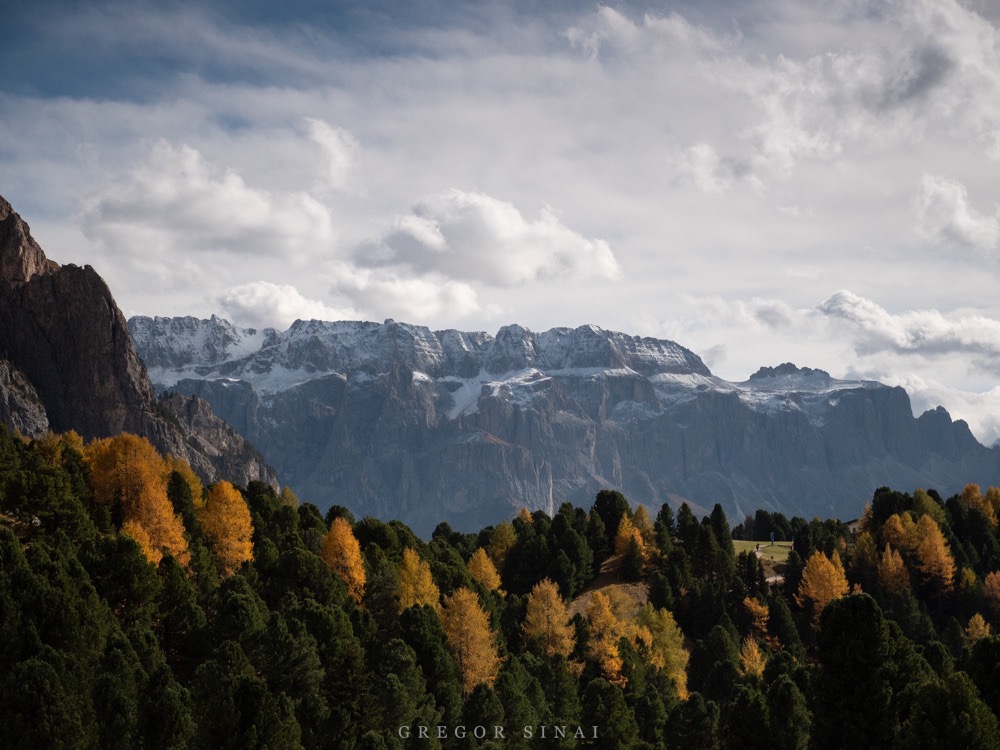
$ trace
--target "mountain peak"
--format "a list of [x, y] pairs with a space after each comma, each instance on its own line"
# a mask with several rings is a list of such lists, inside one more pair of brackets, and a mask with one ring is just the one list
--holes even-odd
[[30, 228], [13, 209], [9, 203], [0, 195], [0, 280], [15, 283], [24, 283], [37, 275], [45, 275], [58, 268], [58, 264], [48, 260], [38, 243], [31, 237]]
[[786, 362], [775, 367], [762, 367], [756, 372], [750, 376], [749, 381], [757, 381], [769, 378], [775, 378], [793, 376], [830, 380], [831, 378], [828, 372], [821, 369], [817, 369], [806, 367], [801, 368], [790, 362]]

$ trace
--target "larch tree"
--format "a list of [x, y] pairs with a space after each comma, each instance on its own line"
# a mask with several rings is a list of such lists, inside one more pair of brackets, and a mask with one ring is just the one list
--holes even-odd
[[879, 560], [877, 570], [878, 580], [883, 590], [890, 594], [897, 594], [910, 586], [909, 573], [901, 554], [887, 544]]
[[589, 638], [587, 642], [587, 654], [590, 659], [597, 663], [608, 682], [622, 686], [626, 683], [621, 673], [623, 664], [619, 649], [619, 641], [623, 634], [623, 623], [613, 612], [610, 599], [601, 591], [595, 591], [586, 610], [586, 617], [589, 623]]
[[169, 480], [169, 473], [176, 471], [183, 479], [190, 489], [192, 502], [196, 508], [200, 507], [204, 502], [204, 489], [202, 481], [193, 470], [188, 462], [169, 454], [166, 458], [167, 471]]
[[980, 613], [975, 613], [969, 620], [966, 630], [966, 636], [971, 646], [975, 646], [976, 643], [984, 638], [989, 637], [991, 632], [991, 628]]
[[986, 575], [984, 582], [984, 593], [988, 604], [995, 618], [1000, 619], [1000, 571], [995, 571]]
[[923, 576], [932, 584], [939, 594], [949, 593], [954, 587], [955, 563], [946, 540], [937, 523], [928, 515], [923, 515], [916, 526], [916, 537], [919, 541], [914, 545], [917, 559], [916, 566]]
[[198, 509], [198, 518], [216, 556], [223, 575], [228, 576], [236, 572], [242, 564], [253, 560], [253, 525], [248, 506], [241, 493], [228, 481], [222, 480], [214, 485], [208, 493], [203, 506]]
[[766, 658], [760, 649], [756, 639], [747, 636], [743, 641], [740, 653], [741, 672], [745, 675], [758, 678], [762, 676], [766, 662]]
[[994, 506], [982, 493], [979, 484], [971, 483], [964, 487], [960, 497], [962, 505], [968, 510], [977, 510], [987, 518], [991, 525], [995, 527], [997, 522]]
[[366, 578], [365, 570], [359, 544], [347, 519], [339, 517], [334, 519], [328, 532], [324, 537], [321, 552], [321, 556], [329, 567], [340, 579], [344, 584], [348, 593], [354, 601], [360, 603], [363, 597]]
[[136, 525], [141, 526], [148, 538], [147, 559], [156, 563], [165, 552], [187, 567], [190, 559], [182, 521], [174, 511], [167, 495], [168, 464], [145, 438], [123, 432], [115, 437], [95, 440], [84, 448], [84, 458], [90, 470], [90, 482], [95, 502], [106, 505], [119, 514], [123, 524], [130, 521], [133, 539]]
[[536, 584], [528, 595], [522, 631], [526, 641], [536, 641], [540, 643], [543, 652], [550, 657], [559, 654], [567, 658], [575, 646], [575, 628], [570, 624], [568, 609], [559, 594], [558, 586], [547, 577]]
[[752, 632], [755, 637], [765, 637], [767, 633], [767, 625], [770, 614], [767, 604], [749, 596], [744, 598], [743, 605], [751, 619], [751, 624]]
[[814, 625], [818, 625], [820, 613], [830, 602], [843, 596], [848, 593], [849, 588], [843, 568], [839, 563], [839, 556], [835, 553], [836, 563], [821, 552], [817, 550], [806, 562], [798, 590], [795, 596], [796, 602], [802, 607], [812, 604]]
[[655, 528], [648, 511], [644, 505], [640, 504], [636, 509], [633, 515], [632, 520], [633, 525], [638, 531], [643, 541], [647, 546], [655, 543]]
[[477, 685], [483, 684], [492, 687], [500, 670], [501, 662], [488, 616], [482, 608], [475, 592], [463, 587], [458, 589], [445, 600], [441, 616], [442, 629], [460, 670], [464, 694], [469, 695]]
[[640, 551], [644, 553], [645, 547], [640, 531], [634, 525], [632, 521], [627, 515], [623, 515], [620, 520], [614, 541], [614, 547], [615, 555], [625, 555], [628, 551], [630, 546], [634, 540], [637, 544]]
[[440, 612], [440, 592], [433, 580], [429, 564], [419, 556], [416, 550], [410, 547], [406, 547], [403, 552], [403, 558], [398, 568], [399, 590], [399, 602], [400, 612], [414, 606], [428, 605]]
[[684, 637], [670, 610], [655, 608], [647, 602], [636, 615], [636, 624], [650, 633], [649, 651], [651, 664], [655, 667], [662, 669], [675, 685], [679, 699], [684, 700], [688, 699], [687, 678], [687, 667], [690, 655], [684, 645]]
[[468, 571], [473, 578], [484, 586], [488, 590], [499, 590], [501, 583], [500, 576], [495, 565], [488, 555], [485, 549], [479, 547], [470, 558], [467, 564]]

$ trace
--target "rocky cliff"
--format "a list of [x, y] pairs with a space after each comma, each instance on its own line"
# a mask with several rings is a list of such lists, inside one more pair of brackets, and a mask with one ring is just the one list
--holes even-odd
[[127, 431], [149, 438], [160, 450], [185, 458], [209, 482], [225, 476], [243, 484], [255, 478], [274, 483], [274, 475], [260, 459], [241, 467], [235, 456], [252, 451], [242, 440], [230, 441], [226, 450], [210, 451], [196, 429], [164, 416], [170, 412], [158, 400], [143, 363], [137, 354], [125, 320], [104, 281], [91, 266], [58, 265], [48, 260], [30, 233], [28, 225], [0, 197], [0, 352], [6, 360], [0, 368], [0, 419], [30, 437], [53, 431], [77, 430], [86, 440]]
[[906, 392], [871, 382], [836, 380], [823, 371], [786, 365], [761, 369], [742, 384], [717, 379], [697, 356], [674, 342], [630, 336], [592, 326], [535, 333], [517, 325], [506, 326], [496, 334], [440, 331], [399, 323], [297, 321], [288, 331], [240, 329], [219, 318], [134, 318], [128, 323], [158, 389], [197, 395], [258, 448], [300, 496], [322, 505], [341, 502], [361, 514], [400, 518], [427, 534], [440, 519], [467, 530], [511, 516], [520, 505], [552, 511], [564, 500], [588, 507], [599, 488], [613, 487], [650, 506], [685, 501], [706, 508], [719, 501], [732, 519], [762, 507], [805, 516], [855, 516], [877, 486], [932, 487], [951, 494], [969, 481], [1000, 484], [1000, 452], [980, 446], [966, 426], [938, 410], [914, 419]]

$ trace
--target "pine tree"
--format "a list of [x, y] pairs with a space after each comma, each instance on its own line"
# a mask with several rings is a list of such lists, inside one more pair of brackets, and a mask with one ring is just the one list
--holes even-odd
[[496, 526], [490, 535], [489, 542], [487, 546], [487, 552], [495, 566], [498, 570], [503, 569], [504, 564], [507, 554], [517, 541], [517, 537], [512, 525], [508, 521], [503, 521]]
[[253, 560], [253, 528], [251, 516], [246, 502], [240, 492], [228, 481], [222, 480], [212, 487], [198, 513], [199, 520], [203, 530], [210, 543], [223, 575], [228, 576], [236, 572], [242, 564]]
[[469, 695], [477, 685], [492, 686], [499, 672], [501, 664], [488, 616], [483, 610], [475, 593], [464, 587], [458, 589], [445, 600], [441, 616], [441, 624], [451, 650], [459, 667], [464, 693]]
[[567, 607], [559, 595], [557, 585], [548, 579], [544, 579], [534, 586], [527, 599], [525, 616], [522, 628], [526, 641], [536, 641], [540, 643], [543, 653], [550, 657], [558, 654], [568, 658], [575, 645], [575, 628], [570, 624]]
[[467, 567], [471, 576], [488, 590], [492, 591], [500, 589], [501, 581], [500, 576], [493, 562], [487, 554], [486, 550], [480, 547], [473, 554], [467, 563]]
[[329, 567], [345, 585], [348, 593], [357, 603], [363, 599], [366, 576], [359, 544], [353, 533], [351, 526], [344, 518], [338, 517], [333, 520], [328, 531], [323, 540], [321, 555]]
[[414, 549], [408, 547], [403, 550], [403, 557], [398, 569], [399, 591], [399, 605], [400, 611], [416, 606], [428, 605], [440, 612], [440, 592], [433, 580], [431, 573], [430, 565], [420, 557]]

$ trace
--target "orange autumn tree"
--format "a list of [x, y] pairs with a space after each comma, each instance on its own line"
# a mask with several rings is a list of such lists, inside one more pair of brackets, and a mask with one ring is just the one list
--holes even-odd
[[615, 555], [623, 555], [629, 550], [630, 544], [634, 539], [637, 543], [640, 551], [645, 553], [645, 545], [640, 530], [637, 528], [627, 514], [621, 517], [614, 541], [614, 547]]
[[329, 567], [344, 583], [348, 593], [354, 601], [360, 603], [363, 597], [366, 577], [360, 546], [349, 523], [343, 518], [339, 517], [334, 519], [328, 532], [324, 537], [321, 552], [321, 556]]
[[955, 564], [947, 542], [937, 523], [928, 514], [921, 517], [916, 526], [915, 535], [917, 541], [915, 545], [916, 566], [926, 580], [930, 582], [939, 594], [949, 593], [954, 588]]
[[487, 554], [486, 550], [480, 547], [473, 554], [470, 558], [467, 564], [467, 568], [471, 576], [488, 590], [500, 590], [501, 579], [493, 562]]
[[526, 612], [522, 630], [526, 641], [538, 641], [544, 654], [549, 657], [559, 654], [568, 657], [575, 645], [575, 629], [570, 623], [568, 609], [559, 594], [557, 585], [547, 577], [535, 585], [529, 594], [526, 604]]
[[253, 527], [250, 512], [242, 495], [230, 482], [223, 480], [214, 485], [209, 492], [203, 505], [198, 508], [198, 518], [215, 554], [224, 575], [229, 576], [236, 572], [242, 564], [253, 560], [253, 546], [252, 541]]
[[795, 599], [800, 606], [812, 605], [814, 626], [818, 626], [819, 618], [822, 611], [830, 602], [847, 594], [849, 589], [844, 570], [836, 550], [832, 559], [817, 550], [806, 563]]
[[897, 594], [910, 586], [909, 572], [900, 553], [886, 544], [878, 563], [877, 572], [879, 583], [888, 594]]
[[414, 549], [408, 547], [403, 550], [403, 557], [398, 569], [399, 591], [399, 606], [400, 612], [412, 606], [428, 605], [440, 612], [440, 592], [433, 580], [429, 564], [421, 558]]
[[123, 433], [115, 437], [94, 440], [84, 448], [84, 458], [90, 470], [90, 484], [95, 502], [105, 505], [120, 513], [123, 531], [137, 541], [151, 563], [157, 564], [164, 554], [170, 554], [182, 565], [187, 566], [190, 559], [182, 521], [175, 512], [167, 496], [168, 464], [146, 439], [129, 433]]
[[587, 642], [587, 656], [599, 666], [604, 677], [610, 682], [623, 687], [626, 681], [621, 672], [623, 664], [620, 654], [619, 647], [623, 624], [613, 611], [610, 600], [602, 591], [595, 591], [586, 610], [586, 617], [589, 622], [589, 638]]
[[441, 623], [450, 649], [458, 664], [465, 695], [469, 695], [476, 686], [482, 684], [492, 687], [500, 670], [501, 660], [498, 654], [494, 634], [490, 626], [489, 618], [480, 605], [477, 595], [465, 587], [458, 589], [445, 600], [441, 615]]
[[681, 700], [686, 700], [688, 696], [686, 680], [686, 671], [689, 658], [689, 654], [684, 645], [684, 637], [671, 612], [665, 609], [658, 609], [648, 602], [636, 614], [636, 626], [649, 632], [650, 638], [648, 647], [650, 664], [663, 670], [674, 683]]
[[984, 593], [987, 602], [995, 617], [1000, 622], [1000, 571], [995, 571], [986, 575], [984, 582]]

